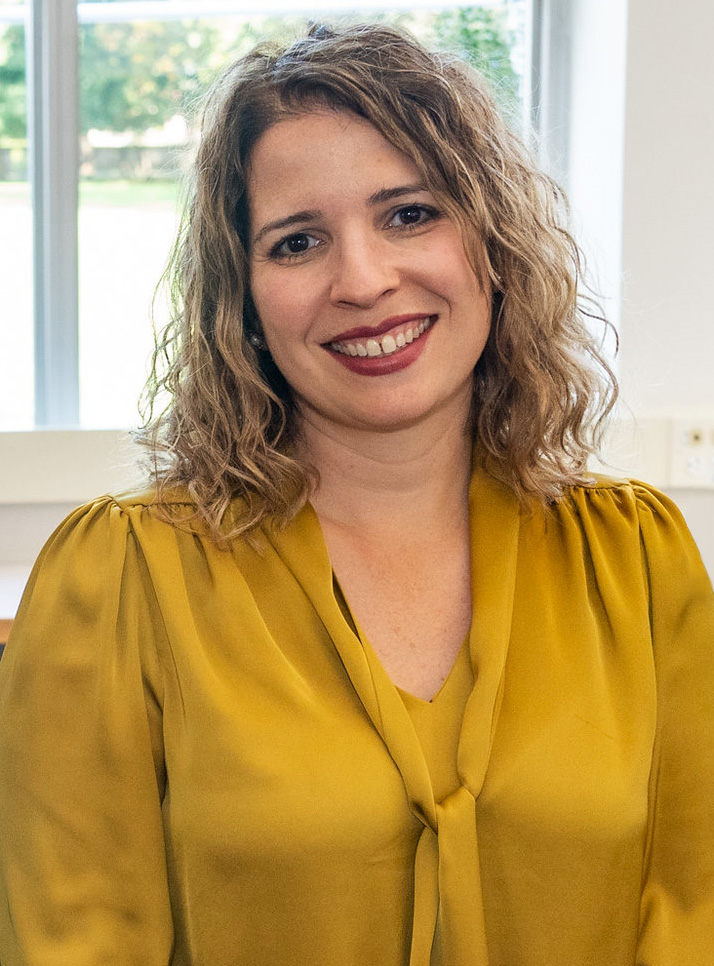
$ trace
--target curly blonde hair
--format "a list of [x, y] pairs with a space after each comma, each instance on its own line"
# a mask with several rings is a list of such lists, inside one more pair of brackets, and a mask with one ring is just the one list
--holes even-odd
[[[158, 340], [146, 396], [148, 414], [139, 437], [150, 449], [159, 506], [176, 487], [186, 490], [197, 512], [218, 540], [248, 533], [264, 522], [286, 524], [310, 496], [314, 473], [294, 456], [296, 422], [290, 389], [267, 352], [254, 346], [258, 324], [249, 289], [246, 180], [251, 153], [262, 133], [282, 119], [318, 109], [347, 110], [368, 120], [386, 139], [414, 162], [427, 185], [462, 229], [475, 268], [494, 289], [492, 326], [487, 344], [474, 372], [473, 433], [490, 470], [522, 498], [557, 499], [567, 485], [586, 482], [585, 464], [598, 443], [603, 419], [615, 403], [615, 378], [588, 326], [588, 318], [607, 323], [581, 296], [582, 257], [566, 226], [567, 206], [559, 187], [535, 165], [526, 148], [499, 115], [484, 79], [460, 61], [428, 51], [410, 36], [379, 24], [338, 28], [316, 27], [289, 46], [261, 45], [228, 68], [217, 80], [205, 104], [189, 202], [166, 276], [172, 299], [172, 320]], [[227, 529], [223, 517], [235, 496], [243, 498]], [[158, 401], [168, 393], [169, 403], [162, 409]]]

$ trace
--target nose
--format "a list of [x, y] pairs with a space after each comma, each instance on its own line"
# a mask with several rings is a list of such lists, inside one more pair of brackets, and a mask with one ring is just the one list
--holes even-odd
[[399, 286], [400, 273], [394, 257], [388, 245], [381, 245], [372, 237], [358, 240], [353, 238], [338, 245], [333, 252], [333, 267], [330, 285], [330, 299], [334, 304], [364, 308], [372, 307], [383, 295], [393, 291]]

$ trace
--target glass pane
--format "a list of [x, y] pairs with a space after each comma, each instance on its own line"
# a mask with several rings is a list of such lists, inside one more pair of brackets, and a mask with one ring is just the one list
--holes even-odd
[[130, 426], [137, 425], [137, 401], [146, 376], [153, 339], [150, 315], [153, 292], [161, 276], [178, 222], [178, 202], [181, 159], [190, 135], [183, 113], [182, 99], [194, 93], [199, 72], [211, 73], [209, 44], [214, 36], [211, 27], [200, 31], [185, 21], [87, 22], [80, 29], [81, 154], [79, 228], [80, 344], [80, 420], [84, 427]]
[[[135, 426], [137, 419], [136, 402], [145, 378], [152, 342], [149, 307], [177, 226], [180, 174], [196, 134], [196, 104], [218, 70], [264, 38], [290, 39], [307, 27], [307, 17], [224, 15], [191, 20], [171, 18], [172, 0], [164, 0], [167, 16], [160, 20], [121, 19], [123, 5], [118, 5], [114, 21], [108, 2], [84, 4], [80, 32], [81, 149], [79, 230], [80, 310], [80, 402], [82, 426]], [[334, 1], [334, 14], [321, 10], [320, 17], [329, 20], [347, 6], [352, 18], [381, 20], [405, 26], [431, 46], [439, 46], [467, 57], [492, 77], [498, 96], [515, 118], [519, 116], [524, 73], [527, 0], [501, 0], [465, 7], [434, 3], [433, 9], [410, 11], [405, 3], [390, 11]], [[101, 18], [90, 13], [101, 8]]]
[[0, 394], [0, 431], [31, 429], [34, 419], [34, 356], [32, 250], [32, 213], [28, 183], [25, 48], [25, 33], [22, 3], [0, 3], [0, 293], [0, 358], [3, 362], [2, 387]]

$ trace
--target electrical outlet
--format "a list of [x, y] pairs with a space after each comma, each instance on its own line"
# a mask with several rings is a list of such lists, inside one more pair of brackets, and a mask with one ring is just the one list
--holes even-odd
[[670, 485], [675, 487], [705, 489], [714, 489], [714, 414], [700, 417], [672, 419], [671, 432], [670, 461]]

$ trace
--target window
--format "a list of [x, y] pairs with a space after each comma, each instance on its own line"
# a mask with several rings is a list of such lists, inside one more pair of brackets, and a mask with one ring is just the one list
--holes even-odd
[[16, 0], [0, 8], [0, 318], [0, 357], [3, 361], [2, 391], [0, 395], [0, 429], [24, 428], [32, 424], [34, 383], [33, 329], [32, 222], [28, 182], [26, 85], [25, 66], [26, 61], [25, 10], [23, 0]]
[[390, 0], [388, 13], [379, 2], [333, 0], [305, 9], [305, 16], [283, 16], [284, 4], [254, 1], [124, 0], [0, 0], [0, 267], [3, 279], [0, 306], [0, 355], [8, 361], [0, 403], [0, 431], [40, 426], [125, 427], [137, 424], [136, 401], [145, 378], [153, 339], [150, 321], [150, 304], [177, 225], [182, 164], [195, 133], [195, 104], [216, 71], [264, 35], [291, 36], [309, 19], [335, 17], [346, 11], [402, 24], [429, 43], [460, 50], [493, 76], [498, 93], [511, 113], [531, 111], [532, 48], [542, 0], [485, 0], [477, 2]]

